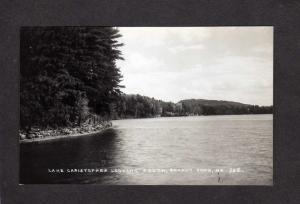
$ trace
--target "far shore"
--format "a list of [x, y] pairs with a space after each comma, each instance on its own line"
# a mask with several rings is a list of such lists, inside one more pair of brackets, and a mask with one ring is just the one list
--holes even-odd
[[109, 129], [110, 127], [99, 130], [90, 132], [89, 132], [73, 134], [64, 135], [54, 136], [50, 136], [35, 138], [19, 140], [21, 144], [24, 143], [31, 143], [48, 141], [53, 140], [57, 140], [65, 138], [71, 138], [83, 136], [92, 136], [92, 135], [100, 133], [104, 131], [105, 130]]
[[239, 116], [256, 115], [273, 115], [273, 113], [266, 113], [252, 114], [254, 113], [250, 114], [251, 113], [247, 114], [219, 114], [203, 115], [182, 115], [166, 116], [161, 116], [145, 117], [129, 117], [113, 119], [111, 121], [123, 120], [132, 119], [145, 119], [162, 118], [172, 118], [189, 117], [197, 117], [202, 116], [200, 117], [217, 116]]

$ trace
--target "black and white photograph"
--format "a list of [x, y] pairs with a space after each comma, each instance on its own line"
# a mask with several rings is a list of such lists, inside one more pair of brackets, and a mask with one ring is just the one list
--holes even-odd
[[112, 185], [252, 185], [273, 186], [273, 26], [156, 27], [48, 26], [22, 26], [20, 30], [20, 123], [18, 139], [20, 147], [19, 176], [19, 184], [89, 184]]

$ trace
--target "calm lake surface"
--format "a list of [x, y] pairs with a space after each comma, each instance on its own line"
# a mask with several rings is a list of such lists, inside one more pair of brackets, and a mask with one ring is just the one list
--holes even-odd
[[229, 115], [225, 116], [200, 116], [140, 119], [113, 120], [113, 127], [95, 135], [70, 138], [37, 143], [21, 144], [20, 155], [20, 183], [80, 183], [146, 185], [234, 185], [272, 185], [273, 173], [273, 115]]

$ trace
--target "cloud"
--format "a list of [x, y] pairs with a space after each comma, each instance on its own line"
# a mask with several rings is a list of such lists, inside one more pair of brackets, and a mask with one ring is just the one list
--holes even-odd
[[187, 98], [202, 98], [224, 100], [230, 100], [247, 103], [263, 105], [272, 105], [273, 97], [273, 27], [216, 27], [168, 28], [162, 27], [151, 28], [147, 28], [119, 28], [122, 35], [121, 41], [126, 44], [122, 49], [125, 61], [119, 61], [118, 64], [124, 77], [123, 83], [126, 87], [123, 91], [126, 93], [137, 93], [169, 101], [178, 101]]
[[147, 74], [148, 72], [152, 72], [156, 69], [160, 69], [163, 65], [163, 62], [157, 58], [150, 56], [148, 57], [140, 53], [134, 52], [129, 52], [131, 53], [127, 54], [125, 60], [118, 63], [118, 66], [122, 68], [124, 72], [129, 73], [142, 73]]
[[170, 52], [175, 54], [180, 53], [186, 51], [196, 51], [203, 50], [205, 47], [201, 44], [196, 44], [194, 45], [186, 45], [188, 46], [180, 45], [176, 46], [168, 48], [168, 49]]

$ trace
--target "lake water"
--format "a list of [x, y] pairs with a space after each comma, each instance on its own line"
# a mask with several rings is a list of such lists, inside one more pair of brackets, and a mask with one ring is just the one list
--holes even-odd
[[113, 127], [99, 134], [74, 138], [68, 138], [38, 143], [21, 144], [20, 157], [20, 183], [80, 183], [140, 185], [244, 185], [272, 185], [273, 181], [273, 115], [229, 115], [225, 116], [199, 116], [119, 120], [113, 121]]

